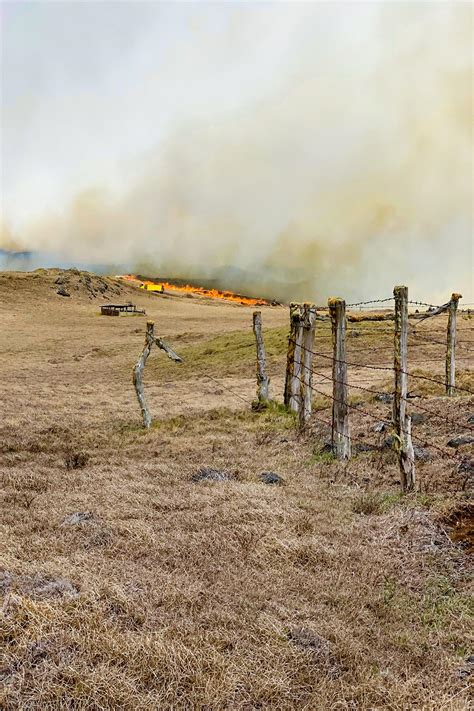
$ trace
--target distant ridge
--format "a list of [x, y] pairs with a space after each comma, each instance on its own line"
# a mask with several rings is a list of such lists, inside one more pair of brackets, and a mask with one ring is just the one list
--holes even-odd
[[17, 251], [0, 248], [0, 271], [31, 271], [40, 268], [56, 268], [65, 269], [76, 268], [83, 271], [88, 271], [100, 274], [120, 273], [127, 270], [126, 265], [96, 264], [77, 261], [73, 261], [63, 256], [51, 252], [29, 251]]

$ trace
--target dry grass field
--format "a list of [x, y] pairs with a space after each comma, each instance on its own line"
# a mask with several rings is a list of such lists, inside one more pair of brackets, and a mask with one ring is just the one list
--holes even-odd
[[[422, 413], [413, 431], [428, 455], [417, 462], [418, 492], [403, 497], [399, 495], [397, 463], [390, 448], [359, 451], [349, 463], [339, 463], [323, 448], [329, 434], [325, 421], [330, 419], [329, 360], [316, 357], [315, 416], [306, 433], [298, 433], [292, 417], [278, 405], [259, 413], [249, 407], [255, 395], [255, 347], [251, 328], [252, 308], [194, 297], [148, 294], [115, 280], [42, 269], [30, 274], [0, 273], [1, 392], [0, 467], [2, 497], [0, 575], [1, 612], [0, 707], [6, 709], [173, 709], [211, 711], [264, 709], [367, 710], [467, 710], [470, 706], [470, 674], [474, 672], [469, 517], [473, 481], [468, 466], [460, 471], [453, 454], [473, 460], [473, 446], [445, 447], [450, 437], [471, 434], [467, 421], [474, 412], [474, 398], [465, 393], [449, 399], [430, 381], [414, 381], [409, 388], [427, 397], [413, 400], [412, 411]], [[155, 420], [150, 431], [143, 431], [130, 372], [141, 350], [147, 318], [155, 321], [155, 329], [185, 360], [180, 366], [156, 349], [145, 368], [146, 394]], [[392, 338], [386, 321], [349, 325], [348, 362], [389, 363]], [[261, 307], [274, 399], [282, 401], [288, 313], [285, 307]], [[375, 421], [390, 416], [390, 406], [362, 390], [353, 392], [353, 442], [381, 444], [384, 436], [374, 432]], [[443, 345], [425, 344], [409, 351], [412, 371], [443, 378]], [[460, 317], [459, 382], [474, 391], [471, 347], [474, 321]], [[100, 317], [99, 304], [130, 300], [146, 310], [146, 316]], [[390, 388], [390, 372], [352, 369], [351, 381], [362, 387]], [[446, 322], [444, 316], [421, 323], [419, 331], [444, 342]], [[228, 473], [229, 481], [192, 480], [193, 474], [206, 467]], [[319, 321], [315, 349], [329, 354], [328, 325]], [[265, 471], [281, 475], [282, 485], [266, 485], [259, 477]], [[70, 297], [57, 295], [57, 280], [65, 280]]]

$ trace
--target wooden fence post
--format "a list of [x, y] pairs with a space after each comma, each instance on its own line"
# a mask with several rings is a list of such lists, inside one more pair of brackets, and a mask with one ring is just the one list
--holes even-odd
[[293, 301], [290, 305], [290, 331], [288, 339], [287, 361], [286, 368], [284, 392], [284, 402], [285, 406], [289, 407], [291, 377], [293, 370], [294, 353], [296, 340], [296, 322], [294, 318], [294, 312], [296, 305]]
[[260, 310], [253, 313], [253, 329], [256, 340], [257, 362], [257, 393], [258, 403], [262, 405], [268, 404], [269, 398], [269, 385], [270, 381], [266, 373], [266, 357], [262, 331], [262, 319]]
[[345, 346], [346, 321], [345, 310], [345, 300], [338, 298], [329, 298], [328, 303], [332, 329], [333, 353], [333, 370], [332, 374], [333, 386], [332, 431], [332, 446], [337, 459], [350, 459], [351, 453], [347, 377], [347, 370]]
[[301, 382], [303, 371], [302, 363], [303, 357], [303, 351], [302, 347], [303, 341], [303, 333], [302, 308], [301, 304], [296, 304], [293, 314], [293, 319], [295, 323], [295, 334], [296, 332], [293, 363], [293, 368], [290, 381], [289, 408], [299, 416], [301, 406]]
[[145, 427], [148, 428], [151, 426], [151, 415], [148, 407], [146, 401], [143, 388], [142, 373], [154, 342], [154, 322], [148, 320], [146, 327], [145, 342], [143, 350], [133, 370], [133, 383], [135, 388]]
[[302, 322], [302, 354], [301, 358], [302, 364], [302, 369], [300, 385], [300, 399], [299, 422], [300, 427], [303, 428], [310, 419], [312, 408], [312, 371], [313, 353], [314, 337], [316, 314], [316, 306], [313, 304], [306, 303], [303, 305]]
[[407, 406], [408, 380], [407, 368], [408, 364], [408, 288], [404, 286], [394, 286], [395, 314], [394, 357], [394, 371], [395, 375], [393, 407], [393, 422], [395, 430], [396, 447], [398, 454], [402, 490], [405, 492], [413, 490], [415, 483], [415, 472], [414, 453], [411, 438], [411, 418], [406, 413]]
[[446, 375], [446, 392], [448, 396], [455, 396], [455, 361], [456, 339], [456, 324], [458, 304], [460, 298], [462, 298], [462, 295], [457, 293], [453, 293], [449, 304], [448, 313], [447, 338], [447, 345], [445, 371]]
[[154, 344], [160, 349], [164, 351], [170, 359], [180, 364], [182, 360], [160, 337], [156, 337], [154, 331], [154, 321], [148, 321], [146, 327], [145, 342], [143, 350], [133, 370], [133, 382], [137, 396], [143, 419], [144, 425], [147, 429], [151, 426], [152, 418], [145, 398], [143, 386], [142, 374], [148, 357]]
[[290, 332], [288, 344], [287, 365], [285, 381], [284, 404], [293, 411], [299, 413], [301, 359], [301, 347], [303, 334], [301, 320], [301, 305], [296, 303], [290, 303]]

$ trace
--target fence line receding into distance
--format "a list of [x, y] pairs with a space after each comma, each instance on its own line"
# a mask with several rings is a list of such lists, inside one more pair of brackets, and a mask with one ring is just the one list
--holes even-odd
[[[347, 461], [358, 451], [378, 450], [381, 446], [351, 438], [350, 417], [354, 412], [377, 422], [373, 430], [380, 433], [390, 431], [389, 443], [397, 453], [402, 491], [414, 490], [416, 479], [415, 460], [426, 445], [457, 464], [459, 471], [472, 469], [473, 463], [466, 460], [455, 450], [448, 451], [434, 443], [427, 443], [412, 431], [412, 418], [407, 410], [410, 402], [416, 396], [418, 409], [439, 421], [472, 432], [474, 425], [466, 418], [441, 415], [420, 402], [422, 394], [408, 391], [409, 385], [431, 383], [441, 386], [450, 398], [457, 394], [474, 396], [474, 391], [462, 384], [456, 384], [456, 363], [468, 361], [474, 349], [474, 338], [464, 338], [466, 327], [462, 331], [463, 338], [457, 338], [457, 314], [466, 319], [466, 312], [458, 308], [461, 295], [453, 292], [450, 300], [441, 306], [409, 300], [407, 286], [396, 286], [392, 297], [348, 304], [341, 298], [329, 298], [327, 307], [295, 303], [290, 304], [290, 322], [283, 398], [285, 406], [294, 413], [299, 428], [304, 430], [311, 421], [324, 424], [331, 429], [331, 450], [336, 458]], [[142, 372], [154, 343], [176, 362], [182, 361], [163, 340], [155, 336], [153, 322], [148, 322], [143, 351], [134, 369], [133, 380], [145, 427], [150, 427], [152, 421], [143, 390]], [[270, 379], [268, 375], [261, 312], [253, 313], [253, 328], [256, 345], [257, 408], [264, 408], [270, 404]], [[350, 399], [353, 388], [360, 393], [368, 393], [393, 407], [388, 419], [369, 412]], [[446, 341], [435, 338], [424, 327], [426, 320], [448, 313]], [[427, 364], [444, 361], [445, 379], [409, 369], [412, 364]], [[372, 371], [393, 375], [393, 386], [389, 391], [374, 386], [372, 380], [360, 379]], [[321, 407], [313, 413], [315, 394], [330, 400], [331, 420], [320, 417]], [[409, 358], [409, 352], [422, 347], [430, 357], [438, 346], [445, 346], [445, 358]], [[389, 366], [379, 360], [380, 353], [388, 348], [384, 341], [391, 336], [393, 340], [393, 361]], [[216, 383], [248, 405], [247, 398], [206, 373], [206, 378]], [[358, 338], [373, 334], [377, 340], [374, 344], [358, 348]], [[376, 303], [380, 314], [354, 315], [354, 309], [373, 308]], [[330, 371], [330, 376], [315, 369], [315, 359]], [[358, 382], [350, 382], [348, 369], [354, 369], [358, 375]], [[332, 386], [331, 394], [318, 389], [324, 382]], [[414, 306], [423, 306], [428, 309], [425, 313], [413, 312]], [[371, 328], [366, 325], [367, 321], [386, 324]], [[320, 351], [329, 342], [329, 352]], [[317, 313], [324, 308], [328, 315]], [[413, 440], [423, 447], [413, 446]], [[393, 309], [387, 308], [390, 303], [394, 304]]]

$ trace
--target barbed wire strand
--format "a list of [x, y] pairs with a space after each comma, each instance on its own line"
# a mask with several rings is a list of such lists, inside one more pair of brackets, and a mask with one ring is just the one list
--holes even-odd
[[[345, 403], [339, 399], [335, 398], [331, 395], [321, 392], [323, 391], [313, 390], [316, 392], [329, 398], [334, 402], [345, 404], [350, 408], [354, 409], [372, 419], [385, 424], [393, 426], [393, 423], [389, 420], [377, 417], [359, 407], [361, 406]], [[425, 445], [437, 450], [445, 456], [459, 462], [459, 457], [446, 452], [438, 446], [431, 443], [426, 443], [425, 440], [410, 432], [412, 438]], [[405, 429], [400, 428], [401, 433], [406, 435], [410, 434]]]
[[227, 390], [231, 393], [236, 397], [243, 401], [247, 406], [249, 403], [249, 401], [234, 391], [229, 387], [225, 385], [212, 376], [211, 376], [207, 374], [206, 373], [204, 377], [208, 378], [211, 380], [219, 386]]
[[[345, 361], [348, 366], [362, 368], [389, 371], [394, 371], [394, 366], [384, 366], [372, 364], [356, 364]], [[439, 363], [443, 359], [442, 358], [428, 359], [424, 358], [418, 359], [410, 359], [410, 363], [418, 364], [423, 363], [423, 364], [430, 363]], [[335, 360], [327, 354], [321, 352], [311, 351], [314, 355], [319, 355], [324, 359]], [[373, 349], [359, 349], [356, 353], [369, 352], [375, 352], [380, 353], [381, 348], [375, 348]], [[471, 358], [468, 356], [456, 358], [458, 362], [466, 360], [469, 362]], [[415, 378], [423, 378], [426, 376], [423, 376], [411, 373], [406, 373]], [[445, 383], [440, 381], [434, 381], [432, 382], [437, 382], [438, 384], [445, 385]], [[305, 348], [303, 349], [307, 350], [309, 349]], [[474, 394], [469, 391], [467, 392]]]
[[[378, 422], [382, 422], [393, 427], [393, 422], [374, 415], [361, 408], [360, 405], [345, 403], [329, 394], [312, 388], [313, 391], [335, 402], [346, 404], [347, 407], [353, 409]], [[464, 460], [462, 457], [460, 460], [458, 454], [454, 455], [449, 453], [432, 443], [428, 443], [423, 439], [412, 433], [410, 433], [411, 437], [425, 446], [435, 449], [445, 456], [460, 464]], [[401, 428], [401, 434], [409, 435], [407, 431]], [[298, 380], [302, 381], [297, 375]]]
[[[352, 384], [351, 383], [333, 379], [332, 377], [323, 375], [323, 374], [313, 370], [310, 371], [314, 374], [320, 376], [326, 380], [347, 386], [347, 387], [356, 389], [376, 395], [385, 396], [389, 395], [393, 397], [393, 393], [386, 391], [379, 391], [364, 387], [364, 386]], [[438, 419], [445, 421], [449, 424], [453, 424], [464, 429], [474, 430], [474, 426], [456, 419], [448, 417], [443, 415], [439, 415], [430, 409], [425, 407], [419, 403], [417, 403], [417, 408], [421, 409]], [[401, 396], [404, 401], [410, 402], [411, 398]], [[308, 366], [301, 364], [304, 368], [308, 369]]]
[[[370, 447], [370, 451], [381, 453], [383, 446], [358, 438], [356, 443], [351, 437], [351, 435], [341, 432], [336, 428], [334, 428], [332, 423], [324, 419], [317, 416], [312, 413], [310, 417], [318, 422], [325, 424], [330, 430], [345, 438], [350, 440], [356, 450], [357, 450], [357, 445], [361, 444]], [[414, 463], [415, 459], [411, 457], [408, 457], [408, 460]], [[332, 442], [330, 447], [333, 447]]]
[[414, 305], [418, 305], [425, 306], [430, 308], [437, 309], [441, 308], [441, 306], [440, 305], [436, 305], [420, 301], [410, 300], [408, 300], [407, 304]]
[[360, 306], [369, 304], [380, 303], [385, 303], [394, 300], [394, 296], [392, 296], [380, 299], [375, 299], [364, 301], [357, 302], [353, 303], [348, 303], [347, 302], [346, 307]]
[[[348, 361], [334, 358], [334, 356], [331, 356], [309, 349], [302, 344], [298, 344], [294, 339], [290, 339], [290, 341], [304, 350], [318, 356], [335, 362], [344, 363], [349, 366], [359, 368], [386, 371], [394, 371], [395, 369], [392, 365], [391, 367], [376, 365], [366, 365], [358, 363], [352, 363]], [[397, 372], [399, 372], [413, 378], [435, 383], [445, 387], [445, 382], [419, 374], [415, 374], [401, 369]], [[474, 395], [474, 391], [460, 386], [452, 386], [457, 390], [469, 393], [470, 395]]]
[[[429, 339], [420, 334], [413, 332], [409, 332], [408, 336], [421, 339], [421, 342], [412, 343], [408, 343], [409, 348], [415, 346], [419, 347], [433, 345], [441, 345], [445, 347], [447, 346], [446, 342], [440, 341], [433, 339]], [[474, 341], [465, 341], [462, 339], [456, 339], [456, 347], [460, 347], [470, 352], [471, 352], [471, 349], [464, 346], [465, 343], [474, 343]]]
[[[311, 369], [311, 373], [315, 375], [320, 376], [326, 381], [335, 382], [342, 384], [348, 387], [363, 391], [372, 394], [382, 396], [393, 396], [393, 392], [375, 390], [359, 385], [352, 384], [348, 382], [338, 380], [334, 380], [331, 376], [327, 376]], [[423, 410], [436, 418], [463, 429], [474, 429], [474, 427], [469, 424], [456, 419], [440, 415], [418, 403], [417, 404], [417, 408]], [[310, 367], [300, 362], [298, 363], [304, 369], [308, 370]], [[403, 397], [401, 398], [410, 404], [411, 398], [407, 397]], [[293, 375], [301, 382], [304, 381], [296, 374]], [[314, 389], [311, 383], [310, 387]]]

